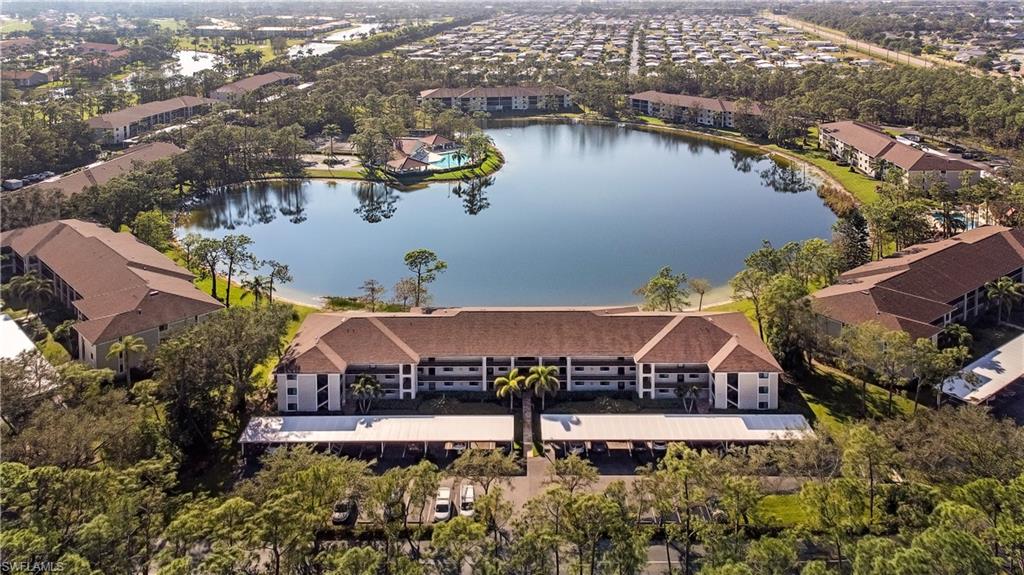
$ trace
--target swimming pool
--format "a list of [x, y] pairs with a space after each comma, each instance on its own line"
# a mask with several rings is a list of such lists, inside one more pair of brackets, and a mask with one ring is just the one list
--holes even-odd
[[444, 170], [458, 168], [471, 163], [470, 157], [460, 157], [456, 155], [460, 150], [444, 151], [438, 154], [431, 154], [430, 159], [431, 170]]

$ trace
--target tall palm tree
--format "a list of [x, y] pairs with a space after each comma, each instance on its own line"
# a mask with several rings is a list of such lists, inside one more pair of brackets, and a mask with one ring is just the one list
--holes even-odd
[[373, 375], [367, 374], [361, 374], [353, 384], [351, 389], [353, 394], [358, 400], [360, 409], [364, 414], [368, 413], [372, 404], [373, 400], [382, 396], [384, 392], [382, 385]]
[[31, 311], [35, 313], [40, 313], [42, 308], [53, 296], [53, 285], [51, 280], [41, 277], [38, 273], [31, 271], [12, 279], [8, 284], [8, 289], [15, 296]]
[[507, 375], [497, 377], [494, 381], [496, 396], [503, 399], [507, 396], [510, 400], [510, 412], [514, 407], [514, 396], [522, 391], [526, 377], [520, 374], [518, 368], [513, 368]]
[[242, 281], [241, 285], [248, 293], [252, 294], [255, 300], [255, 305], [259, 305], [261, 300], [269, 291], [269, 278], [266, 276], [254, 275]]
[[945, 326], [942, 331], [943, 334], [952, 345], [970, 348], [973, 342], [973, 336], [967, 327], [958, 323], [952, 323]]
[[1004, 276], [985, 285], [987, 299], [997, 306], [999, 323], [1002, 323], [1002, 319], [1004, 308], [1008, 315], [1014, 304], [1024, 296], [1024, 284], [1015, 281], [1011, 278]]
[[558, 378], [558, 367], [538, 365], [530, 368], [529, 375], [526, 379], [525, 386], [528, 389], [532, 389], [534, 393], [541, 396], [542, 402], [542, 410], [545, 409], [545, 401], [548, 394], [555, 395], [560, 386], [560, 382]]
[[130, 359], [133, 354], [141, 355], [147, 352], [148, 348], [144, 340], [139, 337], [129, 335], [112, 344], [107, 354], [107, 359], [112, 359], [123, 355], [127, 383], [130, 388], [131, 385], [131, 366]]

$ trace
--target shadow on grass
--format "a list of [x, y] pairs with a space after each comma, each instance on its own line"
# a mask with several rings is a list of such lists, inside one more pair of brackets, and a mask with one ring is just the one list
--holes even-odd
[[[782, 399], [785, 408], [805, 415], [812, 424], [818, 424], [830, 427], [844, 427], [866, 418], [877, 419], [889, 417], [888, 391], [872, 384], [868, 384], [865, 404], [863, 382], [831, 367], [815, 364], [812, 371], [794, 378], [793, 382], [798, 390], [791, 387]], [[892, 416], [910, 413], [913, 407], [913, 402], [899, 395], [894, 395], [892, 406]]]

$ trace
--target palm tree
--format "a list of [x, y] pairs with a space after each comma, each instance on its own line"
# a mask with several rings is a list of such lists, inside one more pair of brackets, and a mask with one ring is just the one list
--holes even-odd
[[32, 271], [16, 277], [8, 283], [8, 289], [15, 296], [31, 311], [39, 314], [44, 305], [53, 297], [52, 281], [43, 277]]
[[360, 410], [365, 414], [369, 412], [373, 400], [382, 396], [384, 392], [381, 384], [374, 375], [366, 374], [361, 374], [353, 384], [351, 389], [354, 396], [358, 399]]
[[76, 322], [71, 319], [62, 322], [54, 328], [53, 333], [54, 338], [63, 343], [70, 350], [72, 347], [73, 337], [74, 335], [73, 326]]
[[712, 286], [709, 280], [702, 278], [695, 278], [689, 281], [689, 285], [691, 290], [699, 295], [699, 300], [698, 311], [702, 311], [703, 299], [704, 295], [709, 291], [710, 291]]
[[1009, 313], [1012, 309], [1013, 305], [1023, 297], [1024, 284], [1017, 282], [1011, 278], [1005, 276], [994, 281], [987, 283], [985, 287], [987, 299], [997, 305], [998, 315], [998, 322], [1002, 324], [1002, 317], [1004, 308]]
[[457, 161], [459, 166], [463, 165], [463, 162], [469, 158], [468, 154], [465, 152], [464, 148], [457, 148], [451, 155], [453, 160]]
[[269, 291], [269, 277], [257, 275], [242, 281], [241, 286], [249, 293], [253, 295], [255, 299], [255, 305], [258, 306], [261, 300]]
[[970, 348], [973, 342], [973, 336], [966, 326], [956, 323], [952, 323], [947, 325], [943, 328], [942, 332], [948, 342], [950, 342], [953, 346]]
[[518, 368], [514, 368], [505, 376], [499, 376], [494, 381], [496, 396], [503, 399], [507, 396], [510, 400], [510, 412], [514, 407], [514, 396], [522, 391], [526, 377], [519, 374]]
[[334, 145], [335, 137], [340, 134], [340, 127], [336, 124], [327, 124], [322, 128], [322, 133], [330, 138], [329, 145], [329, 150], [328, 157], [335, 157], [334, 149]]
[[542, 400], [542, 410], [545, 409], [545, 401], [548, 394], [554, 395], [560, 387], [560, 382], [558, 378], [558, 367], [538, 365], [530, 368], [529, 375], [526, 379], [525, 386], [528, 389], [532, 389], [534, 393], [541, 396]]
[[122, 338], [111, 345], [107, 354], [107, 359], [111, 359], [123, 356], [125, 370], [128, 386], [131, 387], [131, 370], [130, 359], [133, 354], [142, 354], [146, 353], [148, 349], [144, 340], [139, 337], [130, 335]]

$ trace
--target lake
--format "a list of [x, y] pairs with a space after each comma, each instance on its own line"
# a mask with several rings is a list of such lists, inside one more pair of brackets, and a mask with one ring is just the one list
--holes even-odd
[[282, 294], [306, 301], [322, 295], [354, 295], [363, 281], [373, 277], [389, 287], [406, 274], [402, 256], [411, 249], [429, 248], [447, 261], [449, 268], [430, 288], [437, 305], [609, 305], [636, 302], [633, 290], [663, 266], [722, 285], [743, 266], [743, 258], [767, 239], [777, 245], [792, 240], [829, 236], [834, 217], [814, 192], [816, 183], [800, 171], [763, 156], [704, 141], [613, 126], [541, 123], [487, 129], [506, 159], [505, 167], [487, 179], [460, 183], [435, 183], [410, 190], [363, 182], [314, 180], [255, 184], [210, 198], [183, 229], [218, 237], [229, 233], [250, 235], [257, 257], [288, 263], [296, 280]]
[[169, 68], [175, 72], [184, 76], [192, 76], [201, 71], [206, 70], [213, 69], [217, 63], [223, 60], [221, 56], [212, 53], [186, 50], [177, 51], [173, 54], [175, 61]]

